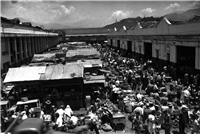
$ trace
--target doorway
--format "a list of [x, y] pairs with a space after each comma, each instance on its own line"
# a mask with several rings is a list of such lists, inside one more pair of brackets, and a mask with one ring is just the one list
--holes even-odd
[[144, 61], [151, 60], [152, 58], [152, 43], [150, 43], [144, 42]]
[[120, 40], [117, 40], [117, 47], [119, 51], [120, 49]]
[[195, 47], [179, 46], [177, 46], [177, 63], [178, 67], [177, 65], [179, 72], [180, 70], [181, 75], [184, 71], [184, 73], [193, 73], [195, 66]]
[[113, 39], [110, 39], [110, 44], [112, 48], [113, 45]]

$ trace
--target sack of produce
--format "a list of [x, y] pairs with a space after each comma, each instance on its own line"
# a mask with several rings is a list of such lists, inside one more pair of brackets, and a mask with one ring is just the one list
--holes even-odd
[[102, 127], [102, 131], [103, 130], [107, 132], [112, 130], [112, 127], [109, 125], [105, 123]]

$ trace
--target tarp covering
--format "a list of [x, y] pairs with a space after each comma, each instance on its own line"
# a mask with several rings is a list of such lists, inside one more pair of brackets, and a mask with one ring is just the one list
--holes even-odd
[[25, 101], [18, 101], [16, 105], [22, 105], [26, 104], [35, 103], [39, 102], [39, 99], [33, 99], [35, 100], [30, 100], [23, 102]]
[[89, 48], [83, 48], [85, 49], [70, 50], [66, 53], [66, 60], [71, 61], [76, 61], [82, 59], [98, 59], [100, 56], [100, 54], [97, 50]]
[[12, 86], [6, 86], [4, 90], [5, 92], [5, 93], [9, 94], [9, 93], [14, 87], [14, 85], [10, 85]]
[[103, 75], [99, 75], [95, 76], [90, 76], [89, 79], [85, 79], [84, 82], [84, 84], [99, 83], [105, 83], [105, 76]]
[[79, 63], [84, 64], [82, 65], [86, 68], [98, 67], [102, 67], [102, 61], [99, 59], [95, 59], [93, 60], [79, 60], [75, 63]]
[[7, 105], [9, 101], [5, 100], [2, 101], [1, 99], [0, 103], [1, 107], [3, 105]]
[[14, 68], [10, 68], [5, 78], [4, 83], [20, 82], [25, 81], [33, 81], [48, 80], [67, 79], [78, 78], [82, 78], [83, 76], [83, 65], [81, 64], [65, 64], [67, 65], [57, 64], [59, 65], [41, 66], [36, 66], [24, 67]]
[[46, 54], [34, 54], [33, 58], [31, 62], [34, 63], [48, 61], [52, 61], [52, 62], [56, 60], [56, 54], [54, 53], [48, 53]]

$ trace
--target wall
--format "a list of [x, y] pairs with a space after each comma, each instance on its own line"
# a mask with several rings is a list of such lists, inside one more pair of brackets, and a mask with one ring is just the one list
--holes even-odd
[[66, 35], [70, 35], [83, 34], [95, 34], [108, 33], [108, 29], [98, 28], [82, 28], [78, 29], [74, 28], [75, 29], [62, 29], [65, 31]]
[[196, 51], [195, 60], [195, 68], [199, 70], [200, 70], [200, 42], [198, 42], [198, 47], [196, 47], [195, 53]]
[[[0, 38], [0, 71], [3, 69], [2, 60], [2, 49], [3, 43], [5, 43], [3, 38]], [[0, 72], [0, 73], [1, 73], [2, 72]]]

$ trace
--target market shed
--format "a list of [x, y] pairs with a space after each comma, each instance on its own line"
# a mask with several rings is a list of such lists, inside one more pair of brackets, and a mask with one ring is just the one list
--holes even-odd
[[34, 55], [31, 62], [33, 63], [44, 62], [55, 62], [56, 60], [56, 54], [54, 53], [49, 53], [45, 54], [34, 54]]
[[5, 78], [3, 83], [20, 83], [25, 82], [36, 81], [40, 81], [41, 74], [45, 73], [46, 67], [47, 66], [31, 66], [33, 67], [26, 66], [22, 66], [24, 67], [13, 68], [9, 68], [8, 72]]
[[99, 88], [105, 89], [104, 88], [106, 80], [105, 82], [105, 76], [103, 75], [98, 75], [92, 76], [94, 75], [88, 75], [88, 76], [86, 75], [84, 79], [84, 87], [85, 95], [91, 95], [93, 91]]
[[99, 59], [100, 55], [100, 54], [97, 50], [90, 48], [82, 48], [84, 49], [69, 50], [66, 54], [66, 61], [71, 62], [77, 61], [80, 60], [95, 59]]
[[27, 100], [34, 99], [39, 99], [43, 100], [47, 95], [52, 97], [51, 98], [52, 102], [57, 102], [61, 101], [65, 103], [66, 104], [73, 105], [77, 107], [79, 107], [83, 105], [84, 92], [83, 89], [83, 72], [84, 68], [82, 64], [74, 64], [70, 63], [65, 65], [61, 64], [45, 66], [27, 66], [15, 68], [10, 68], [5, 78], [4, 83], [6, 84], [10, 84], [10, 83], [15, 85], [16, 89], [15, 91], [20, 92], [19, 97], [19, 98], [26, 97], [29, 99]]
[[59, 65], [41, 66], [26, 66], [15, 68], [10, 68], [5, 78], [4, 83], [13, 83], [31, 81], [40, 81], [59, 80], [68, 79], [79, 78], [83, 78], [83, 65], [79, 64], [65, 64], [67, 65], [57, 64]]

